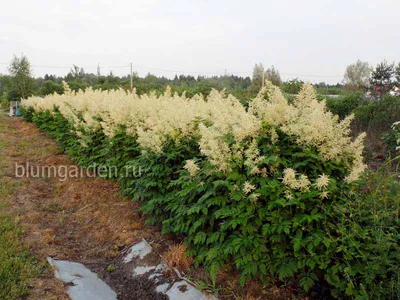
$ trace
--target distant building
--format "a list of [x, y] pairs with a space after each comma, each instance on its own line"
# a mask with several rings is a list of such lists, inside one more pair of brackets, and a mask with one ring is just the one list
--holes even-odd
[[10, 117], [15, 116], [19, 116], [21, 115], [20, 108], [20, 101], [11, 101], [10, 104], [10, 114], [9, 112]]
[[389, 95], [396, 96], [400, 96], [400, 88], [395, 86], [389, 93], [391, 94]]

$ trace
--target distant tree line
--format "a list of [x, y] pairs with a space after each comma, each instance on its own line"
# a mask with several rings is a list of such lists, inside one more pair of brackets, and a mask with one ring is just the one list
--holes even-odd
[[[151, 91], [161, 93], [165, 90], [166, 86], [170, 86], [174, 92], [181, 93], [185, 92], [188, 97], [198, 94], [208, 95], [212, 89], [223, 90], [239, 98], [243, 103], [247, 103], [250, 98], [255, 96], [263, 85], [263, 81], [268, 80], [277, 86], [281, 87], [284, 92], [290, 95], [297, 94], [301, 88], [304, 82], [297, 78], [285, 81], [282, 80], [279, 71], [273, 66], [265, 70], [260, 62], [254, 66], [252, 78], [232, 75], [214, 76], [210, 77], [186, 75], [176, 75], [171, 79], [163, 76], [159, 77], [149, 73], [144, 77], [140, 77], [135, 73], [133, 77], [133, 84], [139, 94], [147, 93]], [[101, 74], [101, 70], [98, 66], [96, 74], [87, 72], [75, 64], [65, 76], [59, 76], [47, 74], [43, 77], [34, 78], [30, 64], [26, 56], [22, 55], [21, 57], [14, 56], [10, 63], [7, 75], [0, 75], [0, 101], [13, 101], [33, 95], [43, 96], [54, 93], [63, 94], [62, 82], [66, 81], [72, 90], [85, 89], [90, 86], [95, 89], [108, 90], [121, 88], [126, 90], [130, 89], [130, 76], [115, 76], [112, 71], [106, 75]], [[314, 84], [318, 94], [325, 95], [338, 95], [343, 94], [345, 90], [368, 91], [373, 95], [379, 97], [393, 90], [394, 86], [400, 86], [400, 64], [395, 66], [384, 61], [372, 69], [368, 63], [359, 60], [355, 63], [350, 65], [346, 69], [342, 84], [330, 85], [323, 82]]]
[[375, 68], [371, 67], [368, 62], [362, 62], [360, 59], [347, 67], [344, 76], [343, 82], [346, 89], [358, 91], [368, 91], [373, 97], [380, 98], [389, 92], [398, 93], [397, 88], [400, 88], [400, 63], [396, 66], [394, 62], [390, 64], [385, 60], [378, 64]]
[[[63, 94], [62, 82], [66, 81], [71, 89], [77, 91], [81, 89], [83, 90], [90, 86], [95, 89], [108, 90], [121, 88], [126, 90], [130, 89], [130, 76], [115, 76], [112, 71], [106, 75], [101, 74], [101, 69], [97, 68], [97, 74], [87, 72], [81, 67], [74, 65], [68, 73], [64, 76], [59, 76], [47, 74], [43, 77], [34, 78], [30, 64], [26, 56], [22, 55], [21, 57], [14, 57], [10, 64], [7, 75], [0, 75], [0, 99], [11, 101], [18, 100], [33, 95], [43, 96], [54, 93]], [[249, 89], [252, 82], [251, 77], [243, 77], [231, 75], [204, 77], [206, 76], [176, 75], [171, 79], [163, 76], [159, 77], [149, 73], [144, 77], [139, 77], [135, 72], [133, 75], [133, 85], [136, 89], [137, 93], [142, 94], [154, 91], [161, 94], [167, 86], [170, 86], [174, 92], [182, 93], [185, 91], [186, 95], [190, 97], [199, 93], [206, 95], [213, 89], [221, 90], [225, 88], [227, 93], [235, 94], [239, 99], [247, 99], [249, 96]]]

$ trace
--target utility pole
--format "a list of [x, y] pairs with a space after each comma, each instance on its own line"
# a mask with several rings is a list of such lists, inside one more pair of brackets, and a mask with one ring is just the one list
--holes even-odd
[[264, 87], [265, 83], [265, 73], [263, 69], [262, 78], [262, 87]]
[[133, 65], [131, 61], [130, 68], [130, 86], [132, 92], [133, 89]]
[[97, 76], [99, 82], [99, 80], [101, 75], [100, 72], [100, 66], [98, 62], [97, 71]]

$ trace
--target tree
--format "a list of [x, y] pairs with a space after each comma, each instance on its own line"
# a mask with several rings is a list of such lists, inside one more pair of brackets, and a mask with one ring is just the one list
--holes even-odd
[[100, 77], [101, 75], [100, 66], [98, 63], [97, 70], [97, 77]]
[[11, 77], [7, 75], [1, 75], [0, 73], [0, 100], [5, 100], [9, 98], [8, 96], [10, 92], [11, 88]]
[[32, 95], [35, 87], [35, 81], [32, 76], [32, 72], [30, 64], [26, 56], [22, 54], [20, 58], [19, 58], [14, 55], [14, 57], [11, 62], [8, 70], [11, 76], [11, 89], [10, 93], [9, 100], [19, 101], [22, 98], [26, 98], [31, 95]]
[[279, 71], [273, 66], [270, 67], [272, 68], [267, 69], [267, 71], [265, 73], [265, 79], [271, 81], [272, 84], [276, 86], [281, 86], [282, 84], [282, 79], [281, 79]]
[[355, 89], [365, 89], [369, 87], [370, 81], [371, 69], [368, 63], [369, 62], [362, 62], [359, 58], [356, 62], [346, 67], [346, 70], [344, 76], [343, 82], [348, 88]]
[[263, 77], [264, 69], [263, 65], [261, 63], [259, 64], [255, 64], [254, 68], [253, 69], [253, 74], [251, 84], [249, 88], [249, 91], [252, 93], [258, 93], [262, 86]]
[[40, 89], [40, 94], [43, 95], [53, 94], [55, 92], [61, 95], [64, 92], [62, 84], [59, 84], [54, 82], [50, 80], [45, 80], [42, 84], [41, 88]]
[[298, 94], [304, 84], [305, 83], [297, 78], [290, 80], [283, 83], [283, 85], [282, 90], [287, 93], [292, 94]]
[[51, 81], [56, 82], [56, 76], [54, 75], [45, 74], [44, 79], [44, 81]]
[[372, 94], [376, 95], [376, 96], [380, 97], [386, 94], [391, 91], [394, 85], [393, 78], [395, 74], [395, 70], [394, 63], [388, 64], [386, 60], [378, 64], [376, 68], [372, 71], [371, 76], [371, 82]]
[[396, 68], [396, 73], [395, 78], [396, 76], [396, 83], [399, 88], [400, 86], [400, 62], [399, 62]]
[[85, 76], [85, 72], [83, 68], [79, 68], [77, 65], [73, 65], [73, 67], [67, 75], [67, 79], [74, 80], [82, 80]]

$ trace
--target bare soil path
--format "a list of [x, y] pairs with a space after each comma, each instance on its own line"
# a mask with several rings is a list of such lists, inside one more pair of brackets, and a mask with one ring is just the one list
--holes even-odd
[[[150, 242], [155, 250], [165, 244], [156, 227], [144, 226], [144, 220], [138, 210], [138, 205], [125, 200], [119, 195], [116, 183], [100, 178], [60, 178], [40, 176], [34, 178], [25, 176], [20, 178], [16, 176], [16, 164], [33, 167], [33, 173], [42, 166], [74, 166], [73, 162], [64, 154], [59, 153], [56, 142], [41, 132], [32, 124], [25, 122], [20, 118], [10, 118], [1, 112], [0, 117], [1, 126], [0, 140], [7, 142], [2, 154], [3, 166], [0, 171], [1, 181], [12, 183], [14, 193], [2, 200], [10, 204], [10, 208], [17, 217], [19, 225], [26, 230], [23, 239], [38, 260], [43, 261], [48, 257], [80, 262], [102, 275], [122, 299], [157, 299], [150, 282], [135, 283], [136, 289], [140, 287], [144, 294], [140, 295], [126, 284], [130, 277], [122, 270], [117, 270], [115, 265], [107, 270], [117, 256], [122, 254], [124, 249], [143, 238]], [[40, 277], [35, 279], [31, 288], [30, 299], [68, 299], [62, 282], [54, 278], [52, 270], [48, 269]]]

